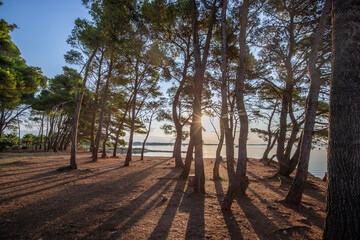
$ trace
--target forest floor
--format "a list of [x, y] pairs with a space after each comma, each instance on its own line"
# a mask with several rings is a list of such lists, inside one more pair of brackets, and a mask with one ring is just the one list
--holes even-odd
[[281, 181], [277, 178], [270, 178], [276, 171], [276, 166], [266, 166], [257, 160], [251, 158], [248, 163], [248, 175], [250, 183], [246, 196], [236, 200], [232, 206], [231, 211], [222, 211], [220, 205], [226, 192], [228, 184], [225, 163], [221, 167], [221, 174], [224, 179], [213, 181], [212, 176], [213, 159], [205, 159], [206, 185], [206, 195], [196, 194], [186, 180], [178, 179], [181, 170], [174, 168], [174, 159], [165, 157], [147, 157], [140, 161], [138, 156], [134, 156], [129, 167], [123, 167], [124, 159], [123, 154], [118, 158], [101, 158], [95, 163], [91, 162], [90, 153], [77, 153], [78, 170], [58, 172], [57, 168], [69, 164], [69, 153], [9, 153], [0, 155], [0, 239], [131, 239], [135, 240], [142, 239], [321, 239], [325, 212], [325, 183], [319, 179], [309, 175], [301, 206], [288, 205], [281, 202], [291, 184], [291, 180]]

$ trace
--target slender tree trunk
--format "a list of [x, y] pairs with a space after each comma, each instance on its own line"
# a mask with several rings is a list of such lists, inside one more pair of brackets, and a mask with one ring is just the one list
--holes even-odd
[[0, 135], [1, 137], [4, 130], [5, 120], [5, 113], [3, 109], [1, 109], [0, 125]]
[[108, 113], [108, 118], [106, 127], [105, 136], [103, 143], [102, 150], [102, 156], [100, 157], [105, 158], [107, 156], [106, 151], [106, 145], [108, 140], [109, 134], [109, 130], [111, 122], [111, 114], [110, 109]]
[[48, 139], [49, 126], [50, 116], [47, 116], [46, 125], [46, 131], [45, 138], [43, 146], [44, 151], [46, 151], [46, 147]]
[[88, 61], [86, 65], [85, 71], [84, 78], [81, 91], [80, 92], [80, 96], [75, 98], [77, 102], [76, 109], [76, 110], [73, 121], [71, 145], [71, 152], [70, 163], [71, 169], [77, 169], [76, 158], [77, 135], [78, 129], [78, 124], [80, 115], [81, 107], [82, 102], [83, 98], [89, 71], [91, 63], [98, 49], [97, 47], [93, 52]]
[[137, 94], [135, 92], [134, 96], [132, 110], [132, 116], [131, 120], [130, 133], [128, 146], [127, 153], [125, 161], [124, 166], [129, 166], [129, 164], [132, 158], [132, 154], [133, 140], [135, 128], [135, 116], [136, 100], [136, 96]]
[[186, 82], [187, 72], [188, 67], [190, 59], [189, 49], [188, 53], [184, 61], [184, 66], [182, 74], [182, 79], [174, 97], [174, 100], [172, 106], [172, 115], [174, 123], [176, 130], [176, 139], [174, 147], [175, 167], [179, 168], [183, 168], [184, 166], [181, 156], [182, 131], [182, 127], [183, 127], [181, 123], [177, 112], [177, 108], [181, 92], [183, 91], [183, 88]]
[[[232, 183], [235, 176], [234, 163], [234, 139], [232, 135], [232, 129], [229, 125], [228, 102], [228, 86], [227, 81], [228, 83], [227, 76], [227, 49], [226, 28], [227, 28], [226, 24], [227, 0], [223, 0], [222, 11], [221, 15], [222, 37], [222, 62], [221, 67], [222, 73], [221, 96], [222, 101], [221, 108], [221, 114], [220, 121], [224, 129], [225, 138], [226, 146], [226, 151], [227, 169], [229, 181], [230, 185]], [[231, 121], [232, 123], [232, 118]]]
[[359, 239], [360, 233], [360, 132], [360, 80], [359, 76], [360, 68], [360, 49], [359, 45], [360, 25], [360, 5], [359, 1], [351, 0], [333, 0], [333, 5], [334, 9], [332, 18], [333, 24], [333, 68], [331, 84], [330, 103], [330, 119], [329, 138], [328, 161], [328, 180], [327, 203], [327, 213], [324, 232], [323, 239]]
[[144, 155], [145, 145], [150, 133], [151, 129], [152, 120], [155, 113], [156, 112], [152, 112], [151, 116], [150, 117], [149, 125], [147, 131], [147, 133], [142, 145], [141, 158], [139, 159], [143, 160]]
[[54, 152], [57, 152], [58, 151], [58, 147], [59, 139], [61, 133], [60, 129], [62, 122], [62, 120], [63, 116], [61, 112], [60, 114], [60, 118], [58, 124], [57, 130], [57, 134], [54, 140], [53, 147], [52, 147]]
[[20, 120], [18, 116], [17, 120], [18, 126], [18, 139], [19, 137], [18, 146], [19, 150], [21, 150], [21, 135]]
[[45, 145], [46, 151], [49, 151], [50, 149], [51, 144], [52, 146], [52, 139], [54, 127], [55, 118], [54, 114], [52, 117], [50, 116], [49, 130], [47, 140], [48, 138], [47, 145]]
[[180, 178], [182, 178], [186, 179], [188, 176], [190, 172], [191, 166], [191, 164], [193, 160], [193, 154], [195, 145], [194, 140], [192, 136], [193, 132], [191, 128], [190, 129], [190, 138], [186, 155], [185, 161], [185, 165], [183, 170], [181, 174], [180, 173]]
[[105, 107], [108, 95], [108, 94], [110, 79], [112, 75], [113, 60], [111, 58], [108, 71], [108, 75], [106, 79], [106, 82], [104, 87], [103, 94], [101, 101], [100, 111], [98, 127], [97, 134], [95, 140], [95, 144], [93, 150], [92, 161], [95, 162], [96, 162], [98, 158], [98, 154], [100, 143], [101, 136], [103, 123], [103, 119], [105, 111]]
[[136, 103], [138, 87], [138, 64], [139, 64], [137, 60], [136, 63], [135, 70], [136, 72], [134, 88], [134, 91], [132, 105], [132, 115], [131, 120], [130, 133], [128, 147], [126, 156], [124, 166], [129, 166], [129, 164], [132, 158], [132, 154], [133, 140], [135, 128], [136, 113]]
[[69, 133], [68, 128], [64, 133], [59, 145], [59, 150], [62, 151], [64, 150], [64, 145]]
[[41, 118], [41, 123], [38, 136], [35, 148], [35, 150], [38, 150], [40, 139], [41, 133], [42, 135], [43, 123], [45, 113], [44, 112]]
[[222, 160], [221, 152], [224, 142], [224, 129], [220, 120], [220, 133], [219, 142], [216, 151], [216, 156], [213, 171], [213, 178], [214, 180], [221, 179], [220, 173], [219, 172], [219, 168], [220, 164], [223, 159]]
[[205, 193], [205, 177], [203, 157], [202, 140], [202, 124], [201, 119], [202, 113], [201, 104], [202, 98], [203, 82], [209, 50], [211, 37], [216, 15], [216, 0], [211, 8], [211, 12], [207, 35], [205, 42], [205, 46], [203, 50], [203, 59], [201, 59], [200, 42], [198, 34], [197, 6], [195, 0], [190, 0], [191, 9], [191, 13], [193, 36], [194, 53], [195, 63], [194, 90], [193, 117], [192, 123], [194, 132], [193, 137], [194, 142], [195, 146], [195, 180], [194, 191], [198, 193]]
[[237, 108], [239, 114], [240, 122], [240, 127], [238, 158], [236, 173], [236, 176], [229, 185], [229, 187], [222, 206], [223, 209], [230, 209], [233, 201], [236, 196], [240, 196], [245, 195], [249, 182], [247, 175], [246, 177], [247, 161], [247, 149], [248, 125], [248, 118], [245, 106], [244, 99], [245, 82], [246, 64], [246, 56], [247, 52], [246, 39], [246, 32], [247, 24], [248, 20], [249, 0], [244, 0], [241, 9], [241, 21], [239, 41], [240, 48], [239, 57], [239, 67], [238, 76], [236, 80], [236, 84], [235, 88]]
[[276, 142], [278, 138], [278, 132], [276, 132], [274, 137], [270, 143], [270, 145], [267, 145], [267, 147], [264, 152], [262, 157], [262, 161], [264, 161], [268, 163], [270, 163], [268, 156], [268, 155], [275, 145]]
[[95, 93], [94, 103], [92, 115], [92, 120], [90, 130], [90, 151], [93, 151], [95, 145], [94, 133], [95, 131], [96, 113], [98, 109], [98, 94], [100, 86], [101, 79], [101, 75], [102, 65], [104, 55], [102, 52], [101, 57], [99, 62], [99, 66], [97, 79]]
[[316, 63], [317, 57], [323, 37], [326, 27], [331, 5], [331, 0], [326, 0], [323, 11], [317, 31], [315, 36], [315, 40], [309, 58], [309, 63], [308, 68], [311, 81], [306, 111], [304, 130], [303, 129], [299, 158], [299, 164], [297, 170], [296, 175], [288, 193], [285, 199], [286, 202], [297, 204], [300, 204], [302, 196], [305, 186], [307, 178], [310, 153], [312, 140], [312, 136], [315, 123], [316, 114], [318, 103], [318, 98], [320, 90], [321, 83], [320, 76], [321, 72], [316, 67]]
[[292, 96], [292, 90], [288, 88], [284, 90], [283, 95], [281, 108], [280, 117], [279, 135], [278, 140], [277, 149], [276, 153], [279, 164], [279, 167], [278, 172], [280, 175], [288, 177], [290, 175], [289, 170], [289, 162], [287, 161], [286, 160], [284, 152], [285, 150], [285, 146], [287, 127], [287, 119], [289, 103]]
[[116, 153], [119, 139], [120, 133], [123, 127], [123, 125], [126, 119], [126, 117], [131, 106], [133, 96], [130, 96], [130, 97], [127, 103], [126, 102], [126, 107], [121, 120], [120, 121], [118, 125], [118, 131], [117, 129], [115, 140], [113, 154], [113, 158], [117, 157], [116, 156]]

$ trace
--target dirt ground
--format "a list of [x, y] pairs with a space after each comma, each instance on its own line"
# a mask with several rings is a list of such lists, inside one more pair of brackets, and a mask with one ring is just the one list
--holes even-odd
[[277, 169], [272, 166], [265, 166], [257, 160], [251, 158], [248, 163], [248, 174], [250, 182], [246, 197], [239, 198], [232, 206], [231, 211], [222, 211], [220, 206], [227, 189], [226, 170], [221, 165], [221, 174], [225, 180], [212, 181], [212, 170], [214, 159], [205, 159], [206, 185], [206, 195], [201, 195], [193, 193], [193, 187], [189, 186], [186, 181], [178, 178], [181, 170], [173, 168], [175, 159], [163, 157], [147, 157], [141, 161], [136, 155], [128, 167], [123, 167], [124, 157], [99, 159], [96, 163], [90, 162], [90, 153], [77, 153], [77, 161], [79, 170], [58, 172], [56, 168], [69, 164], [69, 153], [33, 153], [17, 154], [0, 154], [0, 239], [174, 239], [321, 239], [323, 225], [325, 214], [325, 183], [313, 176], [309, 176], [309, 183], [306, 188], [301, 206], [292, 206], [281, 203], [292, 180], [281, 182], [278, 178], [269, 179]]

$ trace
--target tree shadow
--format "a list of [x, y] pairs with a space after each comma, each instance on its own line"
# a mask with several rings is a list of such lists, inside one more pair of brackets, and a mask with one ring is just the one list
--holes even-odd
[[[128, 196], [123, 194], [128, 189], [138, 189], [138, 183], [151, 174], [151, 169], [155, 166], [151, 166], [138, 172], [130, 173], [110, 181], [100, 181], [88, 184], [70, 185], [66, 188], [62, 188], [55, 194], [30, 203], [21, 208], [10, 211], [0, 218], [0, 223], [1, 227], [0, 234], [0, 239], [17, 239], [29, 233], [34, 234], [38, 234], [35, 240], [45, 235], [47, 239], [63, 238], [65, 239], [75, 233], [78, 225], [84, 226], [93, 224], [92, 219], [96, 219], [101, 216], [108, 213], [108, 206], [113, 213], [113, 203], [120, 202]], [[111, 172], [118, 169], [108, 169], [110, 170], [99, 172], [75, 180], [83, 179]], [[74, 229], [74, 232], [53, 232], [54, 228]], [[105, 198], [108, 202], [98, 205], [94, 205], [94, 200], [98, 201]], [[166, 180], [159, 180], [158, 187], [163, 187], [165, 182], [172, 180], [169, 178]], [[69, 220], [67, 216], [71, 212], [80, 212], [76, 214]], [[81, 213], [86, 210], [88, 218], [84, 219]], [[60, 186], [74, 180], [61, 183], [53, 187]], [[40, 189], [30, 194], [40, 192], [47, 189]], [[166, 161], [166, 160], [155, 163], [158, 165]], [[174, 183], [170, 183], [166, 189], [168, 189]], [[48, 230], [47, 226], [52, 226], [52, 230]], [[143, 199], [144, 203], [147, 199], [144, 195]], [[126, 187], [120, 191], [113, 191]], [[10, 219], [3, 222], [1, 222], [5, 219]], [[7, 201], [12, 200], [8, 197]]]
[[[241, 231], [241, 230], [238, 225], [234, 215], [232, 211], [230, 210], [221, 210], [228, 230], [230, 235], [231, 239], [243, 239], [243, 237]], [[221, 181], [222, 180], [214, 180], [217, 198], [220, 206], [222, 205], [222, 203], [224, 195], [223, 187]]]
[[[168, 192], [171, 187], [174, 183], [175, 177], [175, 171], [171, 171], [162, 178], [158, 178], [158, 181], [151, 187], [142, 193], [137, 197], [124, 206], [117, 210], [109, 217], [96, 228], [91, 232], [81, 239], [87, 239], [90, 237], [94, 237], [100, 239], [108, 238], [115, 239], [119, 238], [122, 234], [124, 232], [133, 226], [143, 218], [148, 212], [152, 208], [160, 201], [162, 200], [162, 195]], [[152, 197], [155, 196], [149, 203], [148, 200]], [[111, 237], [108, 236], [109, 233]]]
[[149, 238], [153, 240], [158, 239], [163, 239], [167, 238], [168, 235], [175, 216], [178, 209], [180, 205], [181, 197], [182, 199], [184, 189], [186, 184], [186, 180], [182, 179], [177, 179], [177, 183], [175, 187], [174, 191], [170, 199], [166, 208], [156, 226]]
[[[64, 179], [68, 179], [68, 181], [63, 182], [64, 178], [60, 178], [50, 181], [48, 181], [27, 187], [15, 190], [9, 192], [1, 193], [1, 195], [5, 195], [10, 193], [14, 193], [19, 191], [30, 190], [27, 192], [14, 195], [1, 199], [0, 202], [5, 202], [37, 193], [64, 185], [71, 183], [74, 183], [74, 181], [78, 181], [86, 179], [93, 177], [98, 176], [124, 168], [122, 165], [114, 168], [109, 168], [95, 172], [79, 178], [79, 176], [83, 175], [88, 172], [80, 170], [74, 171], [70, 171], [75, 174]], [[153, 165], [138, 172], [134, 173], [130, 173], [124, 176], [124, 178], [130, 177], [136, 174], [142, 174], [149, 171], [153, 168], [169, 160], [170, 159], [165, 159]], [[61, 182], [60, 183], [53, 185], [34, 190], [31, 190], [37, 187], [44, 186], [53, 183], [57, 182]], [[55, 171], [51, 171], [48, 176], [57, 176], [61, 173]], [[39, 180], [35, 175], [28, 180], [32, 178], [36, 181]], [[41, 176], [44, 174], [40, 174], [37, 176]], [[146, 176], [150, 174], [149, 172]]]
[[185, 235], [185, 239], [204, 239], [205, 237], [205, 221], [204, 216], [205, 200], [205, 196], [202, 194], [192, 192], [187, 198], [183, 198], [182, 205], [181, 203], [181, 207], [185, 212], [186, 210], [190, 213], [187, 226]]
[[306, 207], [303, 205], [296, 205], [284, 202], [285, 201], [280, 201], [278, 202], [287, 208], [288, 208], [296, 212], [304, 217], [306, 219], [302, 221], [308, 225], [314, 225], [319, 228], [322, 229], [323, 229], [324, 225], [324, 218], [319, 215], [312, 207]]
[[242, 197], [236, 199], [238, 204], [242, 210], [248, 220], [252, 226], [259, 239], [278, 239], [278, 238], [274, 232], [277, 230], [277, 226], [262, 212], [253, 204], [251, 199], [250, 198], [246, 196], [242, 196]]

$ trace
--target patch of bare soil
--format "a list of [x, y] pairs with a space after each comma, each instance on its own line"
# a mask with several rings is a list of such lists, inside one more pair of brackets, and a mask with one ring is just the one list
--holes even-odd
[[280, 203], [292, 182], [269, 177], [275, 174], [276, 168], [272, 166], [265, 166], [257, 160], [251, 158], [248, 164], [248, 174], [250, 182], [246, 197], [241, 198], [234, 202], [231, 211], [222, 211], [220, 206], [227, 189], [226, 170], [222, 164], [221, 173], [224, 180], [212, 181], [213, 159], [205, 159], [206, 173], [206, 195], [193, 194], [193, 187], [188, 185], [187, 181], [178, 178], [181, 170], [173, 168], [175, 159], [163, 157], [146, 157], [142, 160], [135, 156], [129, 167], [123, 167], [124, 157], [116, 158], [100, 158], [97, 163], [90, 162], [90, 153], [79, 153], [77, 159], [79, 170], [58, 172], [56, 168], [69, 164], [69, 154], [33, 154], [17, 156], [6, 156], [0, 159], [0, 239], [152, 239], [321, 239], [325, 210], [325, 183], [313, 176], [309, 176], [309, 183], [305, 191], [301, 206], [293, 206]]

